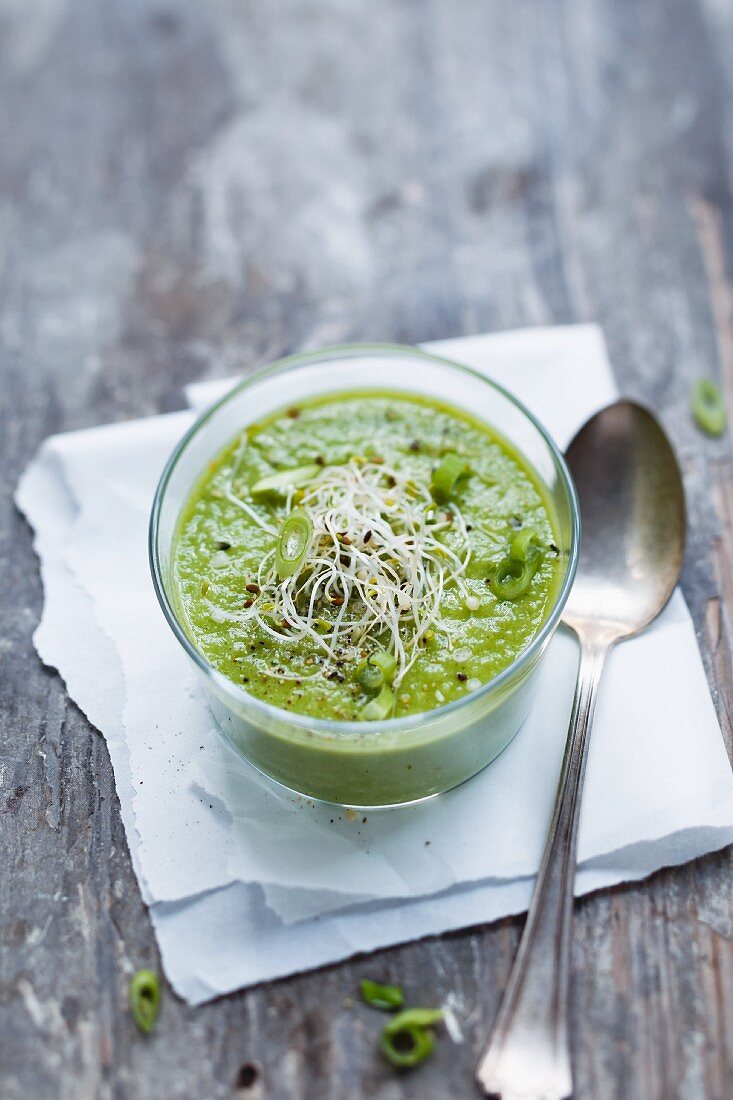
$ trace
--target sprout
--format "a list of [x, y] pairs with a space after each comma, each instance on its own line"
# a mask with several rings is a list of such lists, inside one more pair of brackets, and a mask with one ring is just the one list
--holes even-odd
[[[273, 531], [275, 546], [262, 559], [256, 580], [260, 590], [252, 605], [237, 616], [240, 621], [254, 620], [264, 633], [286, 645], [308, 639], [332, 661], [338, 660], [337, 650], [355, 644], [372, 652], [382, 651], [373, 663], [386, 659], [392, 667], [381, 669], [397, 688], [418, 655], [420, 642], [441, 625], [440, 606], [446, 586], [456, 582], [465, 598], [462, 576], [470, 559], [471, 550], [464, 518], [454, 505], [450, 525], [436, 511], [429, 482], [381, 462], [353, 459], [344, 465], [321, 468], [303, 489], [297, 511], [301, 537], [285, 572], [282, 561], [283, 533], [289, 538], [293, 524], [290, 498], [285, 502], [288, 513], [279, 531]], [[450, 543], [442, 540], [448, 527]]]

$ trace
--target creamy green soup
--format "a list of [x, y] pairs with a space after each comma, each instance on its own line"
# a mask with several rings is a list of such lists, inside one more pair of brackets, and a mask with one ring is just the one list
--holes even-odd
[[494, 678], [528, 646], [549, 614], [561, 577], [552, 516], [539, 480], [523, 457], [490, 428], [458, 410], [407, 394], [364, 393], [331, 396], [284, 410], [244, 430], [204, 471], [181, 515], [172, 555], [179, 613], [190, 638], [214, 668], [258, 698], [283, 709], [335, 720], [378, 720], [425, 712], [461, 698]]

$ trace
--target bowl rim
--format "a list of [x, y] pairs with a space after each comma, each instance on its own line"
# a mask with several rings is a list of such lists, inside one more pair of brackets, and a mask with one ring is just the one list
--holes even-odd
[[[520, 400], [503, 386], [471, 367], [411, 345], [385, 342], [357, 342], [336, 344], [283, 357], [260, 367], [237, 382], [199, 415], [178, 442], [168, 459], [157, 483], [148, 525], [148, 558], [156, 597], [170, 628], [186, 653], [206, 679], [211, 680], [224, 694], [270, 721], [284, 722], [310, 734], [349, 737], [370, 732], [370, 737], [412, 731], [435, 720], [448, 718], [466, 708], [500, 693], [504, 686], [532, 665], [535, 657], [539, 656], [558, 625], [576, 575], [580, 551], [581, 521], [577, 491], [562, 453], [544, 426]], [[492, 388], [513, 405], [535, 428], [548, 448], [569, 501], [571, 517], [571, 533], [566, 572], [552, 608], [540, 630], [525, 649], [495, 677], [465, 696], [426, 711], [372, 723], [362, 721], [321, 718], [285, 709], [255, 697], [215, 668], [189, 638], [168, 598], [161, 569], [158, 542], [161, 513], [167, 489], [176, 466], [190, 443], [222, 407], [245, 390], [270, 376], [303, 366], [338, 358], [357, 358], [375, 355], [425, 359], [469, 376]]]

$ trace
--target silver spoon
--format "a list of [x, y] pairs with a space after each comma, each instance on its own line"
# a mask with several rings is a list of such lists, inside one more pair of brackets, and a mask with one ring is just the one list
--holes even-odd
[[493, 1031], [476, 1069], [476, 1081], [486, 1094], [506, 1100], [565, 1100], [573, 1091], [568, 1036], [568, 981], [578, 820], [588, 746], [598, 686], [606, 656], [613, 645], [644, 630], [664, 608], [678, 581], [684, 553], [685, 513], [682, 480], [676, 457], [664, 432], [652, 414], [635, 403], [621, 401], [601, 411], [582, 427], [565, 454], [579, 493], [583, 540], [577, 577], [564, 614], [564, 622], [575, 631], [580, 641], [581, 655], [572, 714], [554, 809], [523, 935]]

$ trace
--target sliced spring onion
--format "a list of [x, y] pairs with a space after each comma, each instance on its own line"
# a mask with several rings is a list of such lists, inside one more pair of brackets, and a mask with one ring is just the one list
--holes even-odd
[[700, 428], [709, 435], [718, 436], [724, 432], [727, 420], [724, 400], [720, 388], [712, 381], [708, 379], [699, 379], [693, 384], [692, 393], [692, 409], [695, 420]]
[[497, 598], [514, 600], [525, 593], [540, 564], [544, 549], [535, 530], [530, 527], [520, 530], [512, 539], [507, 556], [494, 566], [488, 577], [489, 583]]
[[442, 1010], [418, 1009], [407, 1009], [397, 1014], [383, 1029], [380, 1043], [382, 1051], [391, 1064], [399, 1068], [411, 1068], [421, 1063], [433, 1051], [435, 1044], [435, 1036], [431, 1026], [444, 1018]]
[[311, 518], [301, 511], [294, 510], [286, 518], [278, 536], [275, 551], [275, 563], [278, 576], [282, 580], [293, 575], [298, 569], [306, 556], [309, 548], [313, 530]]
[[509, 558], [515, 561], [523, 562], [535, 559], [541, 553], [543, 548], [537, 535], [536, 531], [532, 528], [524, 528], [517, 533], [513, 538], [510, 545], [509, 554]]
[[393, 654], [381, 649], [371, 654], [368, 660], [369, 664], [380, 669], [386, 678], [391, 678], [397, 666], [397, 661]]
[[130, 983], [129, 998], [131, 1013], [139, 1029], [147, 1034], [151, 1032], [157, 1018], [159, 1001], [159, 983], [156, 974], [148, 969], [141, 969], [135, 973]]
[[314, 479], [322, 469], [316, 463], [290, 469], [279, 471], [271, 475], [265, 476], [252, 485], [250, 491], [253, 496], [258, 496], [270, 493], [284, 493], [289, 489], [304, 485]]
[[388, 1011], [401, 1007], [404, 1002], [404, 996], [401, 987], [384, 985], [369, 979], [362, 979], [360, 985], [362, 996], [365, 1002], [378, 1009]]
[[431, 482], [431, 489], [434, 496], [439, 500], [445, 500], [449, 498], [459, 479], [469, 473], [470, 469], [466, 461], [452, 452], [443, 456], [438, 466], [433, 472]]
[[506, 557], [499, 562], [494, 568], [488, 579], [492, 590], [498, 598], [512, 600], [517, 598], [525, 593], [536, 571], [538, 562], [537, 558], [522, 562]]
[[358, 665], [355, 671], [355, 679], [365, 693], [369, 695], [377, 695], [380, 691], [385, 681], [385, 677], [383, 671], [376, 665], [366, 659]]
[[391, 1064], [401, 1069], [408, 1069], [417, 1066], [431, 1054], [435, 1046], [435, 1036], [431, 1029], [427, 1029], [411, 1024], [404, 1024], [398, 1032], [392, 1034], [386, 1026], [382, 1033], [380, 1044], [382, 1052]]
[[377, 696], [362, 707], [360, 714], [361, 718], [365, 720], [382, 720], [389, 716], [392, 711], [394, 704], [394, 695], [391, 689], [386, 685], [384, 685]]

